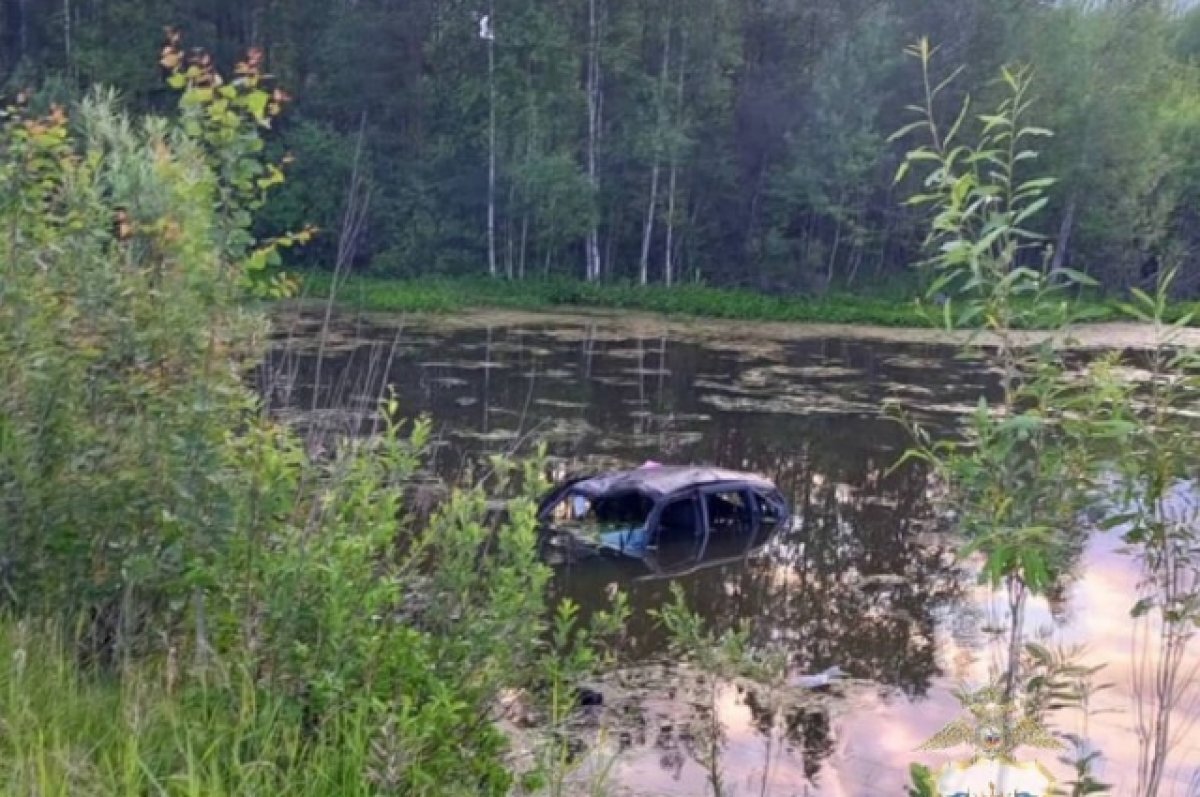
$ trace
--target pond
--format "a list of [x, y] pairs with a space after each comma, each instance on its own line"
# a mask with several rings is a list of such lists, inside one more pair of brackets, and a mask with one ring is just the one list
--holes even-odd
[[[952, 547], [931, 508], [931, 484], [921, 467], [892, 468], [910, 439], [895, 415], [902, 413], [933, 430], [949, 434], [996, 381], [984, 363], [927, 334], [723, 323], [678, 323], [605, 315], [548, 315], [476, 312], [452, 319], [336, 315], [322, 345], [320, 310], [305, 309], [278, 318], [277, 341], [259, 378], [269, 407], [312, 432], [370, 432], [382, 386], [391, 385], [406, 415], [428, 414], [436, 430], [431, 468], [446, 480], [479, 473], [486, 454], [520, 456], [544, 441], [559, 472], [642, 463], [708, 464], [763, 474], [774, 480], [791, 502], [795, 522], [750, 556], [714, 556], [678, 580], [693, 607], [720, 629], [748, 620], [756, 640], [785, 644], [797, 673], [840, 667], [849, 677], [827, 696], [772, 723], [764, 718], [753, 691], [724, 686], [716, 701], [725, 739], [721, 764], [730, 794], [827, 795], [902, 794], [911, 761], [937, 765], [956, 756], [913, 751], [960, 712], [951, 690], [962, 681], [982, 682], [999, 654], [1007, 610], [975, 585], [974, 573], [954, 562]], [[1107, 756], [1100, 771], [1121, 793], [1133, 789], [1137, 749], [1129, 713], [1129, 620], [1137, 572], [1109, 539], [1088, 546], [1078, 577], [1050, 602], [1034, 602], [1030, 623], [1050, 644], [1085, 643], [1087, 663], [1109, 663], [1100, 680], [1115, 682], [1095, 707], [1117, 711], [1090, 718], [1090, 735]], [[706, 772], [680, 743], [682, 698], [670, 692], [640, 703], [612, 771], [619, 793], [662, 796], [704, 793]], [[633, 560], [559, 568], [552, 588], [590, 610], [602, 606], [613, 583], [627, 589], [633, 610], [624, 654], [631, 664], [661, 661], [668, 642], [647, 612], [667, 600], [671, 583]], [[1185, 737], [1176, 761], [1200, 763], [1196, 732]], [[1060, 716], [1062, 731], [1078, 731], [1083, 718]], [[1173, 775], [1182, 794], [1192, 770], [1185, 766]], [[1052, 752], [1039, 758], [1061, 774]]]

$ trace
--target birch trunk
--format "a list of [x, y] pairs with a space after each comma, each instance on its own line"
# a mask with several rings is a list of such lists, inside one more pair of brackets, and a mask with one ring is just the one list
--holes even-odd
[[[596, 5], [597, 0], [589, 0], [589, 45], [587, 79], [588, 132], [586, 157], [588, 178], [594, 198], [598, 200], [597, 147], [600, 119], [600, 75]], [[598, 219], [594, 214], [586, 239], [586, 250], [585, 277], [588, 282], [598, 280], [600, 269]]]
[[835, 222], [835, 237], [831, 249], [827, 266], [826, 282], [826, 286], [832, 285], [835, 273], [835, 266], [838, 253], [839, 254], [842, 237], [842, 225], [840, 220]]
[[515, 243], [512, 210], [515, 204], [516, 186], [515, 181], [510, 181], [505, 225], [506, 249], [506, 278], [511, 281], [514, 277]]
[[640, 285], [648, 285], [649, 258], [657, 209], [660, 168], [659, 157], [664, 129], [665, 103], [665, 88], [668, 78], [670, 51], [670, 24], [669, 20], [664, 36], [663, 54], [657, 91], [657, 121], [653, 146], [654, 153], [651, 174], [650, 192], [643, 235], [640, 263]]
[[[679, 154], [679, 142], [674, 140], [672, 147], [669, 178], [666, 238], [664, 256], [664, 282], [668, 287], [673, 284], [674, 276], [673, 250], [674, 244], [674, 230]], [[681, 40], [678, 75], [676, 89], [676, 112], [674, 123], [678, 128], [682, 123], [683, 115], [686, 35]]]
[[63, 0], [63, 7], [64, 19], [63, 23], [64, 41], [65, 64], [68, 71], [71, 69], [72, 59], [72, 32], [71, 28], [72, 18], [71, 5], [70, 0]]
[[525, 275], [529, 221], [529, 216], [526, 212], [522, 218], [518, 263], [518, 279], [524, 280]]
[[495, 229], [496, 145], [496, 101], [495, 78], [495, 35], [494, 2], [489, 2], [489, 22], [492, 26], [493, 35], [487, 40], [488, 50], [489, 114], [489, 159], [488, 182], [487, 235], [488, 241], [488, 263], [490, 276], [495, 277], [497, 273]]
[[677, 164], [673, 161], [670, 168], [668, 196], [667, 221], [664, 264], [664, 282], [667, 287], [671, 286], [673, 282], [673, 265], [674, 225], [676, 194], [677, 174]]
[[656, 213], [658, 188], [660, 167], [656, 160], [652, 167], [649, 198], [644, 226], [640, 262], [640, 284], [644, 286], [648, 284], [648, 274], [650, 247], [653, 235], [654, 219]]
[[1051, 275], [1063, 268], [1065, 264], [1077, 209], [1077, 197], [1073, 192], [1068, 200], [1058, 234], [1051, 265]]

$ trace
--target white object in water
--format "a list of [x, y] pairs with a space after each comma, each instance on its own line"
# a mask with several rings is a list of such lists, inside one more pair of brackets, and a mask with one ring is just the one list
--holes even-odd
[[827, 687], [847, 674], [839, 667], [835, 665], [819, 673], [812, 675], [803, 675], [793, 676], [789, 681], [790, 686], [807, 689], [815, 689]]
[[946, 765], [939, 774], [937, 785], [939, 795], [979, 794], [1024, 795], [1039, 797], [1049, 794], [1053, 780], [1045, 769], [1035, 762], [1010, 762], [992, 758], [974, 762], [954, 763]]
[[494, 40], [494, 33], [491, 24], [490, 15], [485, 15], [480, 16], [479, 25], [479, 35], [481, 39], [488, 40]]

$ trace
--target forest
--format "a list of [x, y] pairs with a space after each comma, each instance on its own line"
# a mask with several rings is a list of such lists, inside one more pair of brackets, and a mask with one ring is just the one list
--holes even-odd
[[[0, 793], [48, 796], [238, 795], [475, 797], [947, 793], [941, 776], [1044, 752], [1065, 795], [1200, 795], [1200, 633], [1200, 329], [1196, 212], [1200, 178], [1200, 10], [1159, 2], [991, 0], [335, 0], [0, 0]], [[730, 493], [725, 476], [671, 499], [700, 513], [677, 549], [576, 561], [548, 541], [546, 492], [582, 473], [655, 467], [667, 462], [743, 470], [774, 485], [786, 506], [757, 506], [750, 491], [724, 498], [746, 525], [711, 522], [703, 490]], [[349, 270], [368, 310], [413, 302], [438, 314], [358, 314], [335, 290]], [[938, 330], [772, 323], [816, 320], [906, 325], [936, 306]], [[606, 305], [608, 312], [529, 313], [547, 304]], [[1094, 325], [1098, 305], [1130, 323]], [[467, 309], [468, 288], [496, 301]]]
[[920, 187], [915, 176], [895, 177], [911, 141], [893, 134], [910, 121], [910, 106], [922, 104], [920, 76], [902, 49], [923, 35], [934, 42], [952, 110], [967, 96], [982, 109], [1004, 90], [995, 77], [1001, 64], [1024, 63], [1033, 69], [1031, 122], [1055, 134], [1038, 141], [1036, 171], [1056, 179], [1034, 229], [1050, 246], [1028, 256], [1040, 267], [1085, 272], [1111, 292], [1152, 284], [1169, 267], [1179, 268], [1176, 290], [1191, 297], [1200, 289], [1200, 224], [1200, 9], [1167, 0], [298, 0], [5, 0], [0, 18], [0, 74], [10, 91], [40, 85], [42, 102], [68, 100], [94, 84], [114, 85], [132, 111], [160, 111], [173, 100], [155, 63], [165, 27], [175, 27], [226, 66], [249, 47], [261, 48], [268, 71], [294, 99], [269, 144], [287, 164], [288, 180], [258, 223], [264, 235], [313, 224], [322, 232], [298, 255], [304, 265], [331, 268], [336, 262], [374, 276], [568, 277], [592, 281], [674, 284], [687, 282], [809, 295], [908, 283], [922, 242], [923, 213], [903, 201]]

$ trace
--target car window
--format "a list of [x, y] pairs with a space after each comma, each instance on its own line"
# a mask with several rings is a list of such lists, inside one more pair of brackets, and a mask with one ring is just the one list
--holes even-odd
[[664, 505], [658, 519], [659, 539], [660, 544], [670, 543], [683, 539], [691, 539], [700, 532], [700, 521], [694, 496], [688, 496], [683, 498], [676, 499]]
[[753, 529], [753, 515], [749, 501], [751, 494], [743, 490], [728, 490], [717, 492], [710, 492], [705, 494], [706, 509], [711, 532], [715, 535], [727, 536], [734, 535], [744, 535]]
[[774, 527], [784, 521], [782, 499], [778, 496], [755, 491], [753, 495], [757, 504], [759, 515], [765, 527]]
[[654, 506], [653, 500], [639, 493], [625, 493], [612, 496], [604, 496], [596, 499], [592, 504], [592, 513], [598, 522], [641, 526], [645, 524]]
[[582, 520], [589, 515], [592, 509], [591, 501], [587, 497], [576, 494], [567, 494], [558, 501], [549, 512], [549, 518], [558, 523]]
[[579, 494], [567, 493], [551, 510], [549, 515], [552, 520], [561, 523], [592, 523], [602, 525], [643, 526], [654, 506], [653, 502], [645, 496], [638, 493], [628, 493], [611, 496], [604, 496], [593, 499]]
[[640, 493], [632, 492], [592, 498], [569, 491], [549, 512], [550, 520], [558, 531], [570, 534], [582, 541], [604, 548], [626, 552], [642, 551], [649, 542], [647, 523], [654, 506], [653, 501]]

